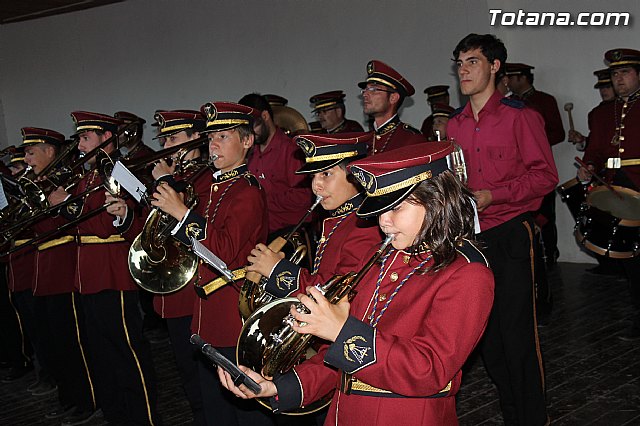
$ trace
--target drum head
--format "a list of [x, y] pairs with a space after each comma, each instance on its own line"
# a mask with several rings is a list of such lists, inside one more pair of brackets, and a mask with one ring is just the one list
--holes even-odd
[[630, 189], [622, 187], [614, 186], [615, 192], [611, 191], [605, 187], [599, 187], [594, 189], [587, 197], [587, 202], [589, 205], [623, 220], [620, 224], [625, 225], [623, 222], [639, 222], [636, 224], [625, 224], [628, 226], [640, 226], [640, 194]]

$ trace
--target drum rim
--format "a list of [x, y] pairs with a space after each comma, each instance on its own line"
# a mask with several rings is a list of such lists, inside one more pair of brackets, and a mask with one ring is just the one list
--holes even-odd
[[[603, 186], [599, 186], [592, 189], [586, 196], [585, 202], [589, 207], [597, 210], [607, 214], [620, 220], [621, 221], [617, 224], [621, 226], [634, 227], [640, 227], [640, 219], [631, 219], [619, 217], [599, 208], [591, 203], [592, 195], [604, 191], [610, 191], [607, 187]], [[636, 191], [629, 188], [613, 185], [611, 186], [615, 191], [636, 197], [640, 197], [640, 193]]]
[[601, 247], [595, 244], [590, 241], [582, 234], [577, 227], [574, 231], [574, 235], [579, 245], [583, 246], [588, 250], [594, 253], [607, 257], [611, 258], [620, 259], [632, 258], [636, 256], [633, 251], [624, 251], [626, 252], [618, 251], [608, 250]]

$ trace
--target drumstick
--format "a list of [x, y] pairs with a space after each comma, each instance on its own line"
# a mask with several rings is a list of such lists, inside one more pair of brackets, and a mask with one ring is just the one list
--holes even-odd
[[596, 173], [590, 170], [589, 169], [587, 164], [582, 161], [579, 157], [575, 157], [575, 161], [581, 166], [590, 174], [600, 183], [603, 185], [620, 199], [623, 200], [623, 196], [618, 193], [612, 186]]
[[572, 116], [573, 103], [565, 103], [564, 106], [564, 110], [567, 111], [569, 119], [569, 129], [572, 131], [574, 131], [574, 124]]

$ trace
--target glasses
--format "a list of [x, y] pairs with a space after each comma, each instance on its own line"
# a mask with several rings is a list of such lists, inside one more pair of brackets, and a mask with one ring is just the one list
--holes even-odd
[[360, 90], [361, 94], [365, 94], [367, 92], [371, 94], [372, 93], [380, 92], [391, 93], [395, 93], [394, 91], [388, 90], [383, 89], [371, 86], [370, 87], [366, 87]]

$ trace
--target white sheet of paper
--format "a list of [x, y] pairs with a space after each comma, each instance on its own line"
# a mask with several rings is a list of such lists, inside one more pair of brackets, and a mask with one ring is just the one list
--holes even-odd
[[118, 183], [123, 188], [133, 197], [139, 202], [147, 195], [147, 193], [145, 185], [119, 161], [117, 161], [112, 171], [111, 177], [115, 179]]
[[233, 280], [233, 273], [228, 268], [225, 262], [219, 258], [201, 243], [193, 237], [191, 239], [192, 244], [192, 248], [195, 254], [208, 264], [215, 268], [221, 273], [229, 280]]

